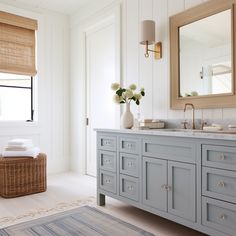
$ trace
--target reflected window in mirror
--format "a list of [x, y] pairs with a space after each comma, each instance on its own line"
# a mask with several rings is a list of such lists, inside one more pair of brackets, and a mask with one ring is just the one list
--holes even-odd
[[186, 25], [179, 27], [179, 80], [180, 84], [179, 89], [179, 97], [201, 96], [221, 94], [229, 94], [233, 92], [232, 65], [232, 44], [231, 13], [232, 15], [231, 9], [229, 9]]

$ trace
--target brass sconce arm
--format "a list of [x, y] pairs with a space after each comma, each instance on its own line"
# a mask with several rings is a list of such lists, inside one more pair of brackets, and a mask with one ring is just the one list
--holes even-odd
[[161, 59], [162, 57], [162, 43], [160, 42], [156, 43], [155, 46], [155, 50], [153, 50], [149, 49], [148, 42], [149, 41], [146, 41], [145, 48], [146, 48], [145, 50], [145, 54], [144, 54], [147, 59], [149, 56], [149, 52], [154, 52], [155, 59]]

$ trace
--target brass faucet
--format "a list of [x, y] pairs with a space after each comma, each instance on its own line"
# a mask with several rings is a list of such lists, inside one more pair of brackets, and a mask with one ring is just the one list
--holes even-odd
[[184, 112], [186, 112], [186, 110], [187, 106], [191, 106], [192, 108], [192, 129], [195, 129], [195, 108], [193, 104], [191, 103], [186, 103], [184, 108]]

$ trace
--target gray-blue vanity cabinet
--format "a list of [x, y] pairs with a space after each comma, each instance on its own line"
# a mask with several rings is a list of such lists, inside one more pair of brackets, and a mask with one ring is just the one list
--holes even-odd
[[97, 165], [98, 169], [97, 173], [97, 199], [98, 205], [105, 205], [105, 196], [109, 196], [158, 215], [186, 226], [213, 236], [236, 236], [236, 141], [219, 140], [191, 137], [177, 137], [160, 135], [146, 134], [141, 132], [111, 131], [98, 131], [97, 140]]

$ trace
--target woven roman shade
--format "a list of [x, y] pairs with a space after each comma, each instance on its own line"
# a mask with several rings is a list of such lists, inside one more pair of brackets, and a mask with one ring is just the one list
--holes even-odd
[[37, 73], [36, 69], [35, 42], [35, 32], [38, 28], [37, 21], [35, 20], [0, 11], [0, 72], [25, 75], [33, 76]]

